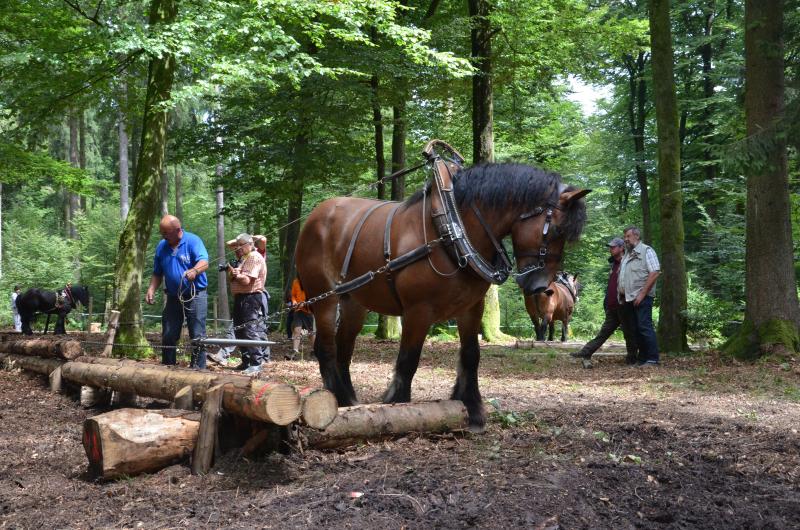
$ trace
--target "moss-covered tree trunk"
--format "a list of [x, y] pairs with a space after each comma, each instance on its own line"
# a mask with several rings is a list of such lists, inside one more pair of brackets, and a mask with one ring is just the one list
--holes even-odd
[[660, 210], [662, 287], [658, 331], [661, 351], [679, 352], [688, 350], [686, 335], [687, 281], [684, 248], [684, 230], [682, 212], [682, 193], [681, 189], [679, 121], [673, 67], [674, 58], [671, 38], [669, 0], [650, 0], [650, 27], [652, 58], [654, 100], [656, 112], [658, 140], [658, 165]]
[[748, 136], [763, 154], [747, 170], [746, 255], [745, 291], [746, 295], [745, 322], [739, 332], [724, 345], [725, 350], [739, 357], [753, 357], [773, 353], [790, 353], [800, 351], [800, 312], [793, 258], [790, 193], [788, 181], [786, 139], [781, 120], [784, 114], [783, 0], [746, 0], [745, 5], [745, 111]]
[[[469, 12], [471, 19], [471, 57], [473, 65], [477, 70], [472, 79], [472, 107], [473, 163], [477, 164], [494, 161], [493, 120], [492, 48], [491, 43], [492, 33], [490, 20], [491, 6], [488, 0], [468, 0]], [[485, 308], [481, 324], [483, 339], [492, 342], [506, 340], [511, 338], [501, 332], [500, 328], [498, 286], [492, 285], [487, 293], [485, 300]]]
[[[135, 175], [135, 186], [132, 203], [120, 239], [114, 279], [118, 289], [118, 307], [120, 311], [120, 328], [116, 336], [117, 344], [146, 344], [142, 322], [141, 299], [141, 287], [145, 256], [155, 216], [160, 206], [161, 180], [164, 166], [168, 112], [160, 106], [169, 100], [175, 69], [175, 60], [173, 54], [165, 53], [158, 57], [152, 57], [149, 64], [147, 91], [144, 110], [142, 135]], [[149, 22], [151, 27], [160, 24], [171, 24], [175, 19], [177, 12], [176, 0], [151, 0]]]

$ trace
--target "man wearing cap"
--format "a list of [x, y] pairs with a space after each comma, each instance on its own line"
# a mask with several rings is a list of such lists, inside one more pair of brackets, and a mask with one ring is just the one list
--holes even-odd
[[619, 272], [624, 251], [624, 241], [620, 238], [614, 238], [607, 243], [611, 255], [608, 259], [610, 266], [610, 271], [603, 305], [605, 312], [605, 319], [596, 337], [584, 345], [579, 351], [570, 353], [573, 357], [590, 360], [592, 356], [618, 328], [622, 328], [627, 350], [626, 364], [635, 364], [637, 357], [637, 349], [631, 321], [623, 312], [623, 307], [617, 296]]
[[[162, 314], [162, 364], [171, 365], [176, 364], [176, 352], [175, 347], [179, 338], [185, 315], [190, 339], [206, 337], [207, 295], [206, 290], [208, 283], [205, 271], [208, 267], [208, 253], [202, 241], [197, 235], [183, 230], [179, 218], [167, 214], [160, 221], [159, 230], [163, 238], [156, 248], [152, 275], [145, 299], [148, 304], [153, 304], [155, 293], [163, 279], [166, 301]], [[193, 347], [190, 367], [201, 369], [206, 368], [206, 351], [202, 346]]]
[[659, 365], [659, 349], [656, 335], [652, 319], [652, 310], [655, 292], [656, 281], [660, 274], [660, 265], [655, 251], [640, 240], [640, 229], [635, 226], [629, 226], [624, 232], [626, 250], [621, 262], [618, 288], [620, 301], [624, 303], [624, 309], [628, 314], [633, 315], [633, 323], [639, 349], [638, 365], [647, 367]]
[[[252, 236], [246, 233], [242, 233], [235, 239], [227, 242], [228, 246], [234, 249], [240, 264], [236, 267], [229, 267], [229, 276], [231, 284], [231, 290], [234, 295], [234, 303], [233, 320], [236, 338], [252, 340], [265, 340], [262, 324], [263, 319], [266, 314], [262, 300], [267, 271], [266, 264], [263, 257], [255, 249]], [[269, 361], [268, 351], [256, 346], [240, 347], [242, 354], [242, 364], [237, 368], [243, 370], [243, 374], [252, 375], [261, 372], [262, 364]]]

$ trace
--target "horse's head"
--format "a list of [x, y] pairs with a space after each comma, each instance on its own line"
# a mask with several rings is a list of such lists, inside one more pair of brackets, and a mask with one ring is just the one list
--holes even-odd
[[89, 299], [90, 295], [88, 287], [83, 286], [79, 285], [75, 285], [71, 287], [72, 298], [77, 301], [81, 303], [84, 307], [88, 307], [89, 303]]
[[526, 296], [544, 292], [554, 278], [561, 262], [563, 248], [566, 242], [578, 240], [586, 220], [585, 204], [581, 199], [592, 190], [578, 189], [559, 185], [559, 192], [557, 200], [551, 200], [519, 215], [512, 226], [511, 234], [518, 270], [516, 280]]

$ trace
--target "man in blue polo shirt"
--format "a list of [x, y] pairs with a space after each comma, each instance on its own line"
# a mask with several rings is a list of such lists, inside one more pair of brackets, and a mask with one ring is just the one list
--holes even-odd
[[[175, 347], [179, 338], [185, 315], [190, 339], [206, 337], [207, 295], [206, 288], [208, 284], [207, 276], [204, 271], [208, 268], [208, 253], [202, 241], [197, 235], [184, 231], [178, 218], [171, 215], [165, 215], [160, 222], [159, 231], [164, 239], [157, 246], [154, 258], [153, 274], [146, 295], [146, 302], [153, 305], [155, 293], [164, 279], [166, 302], [162, 316], [162, 365], [176, 365], [176, 352]], [[194, 347], [190, 367], [201, 369], [206, 368], [206, 350], [202, 347]]]

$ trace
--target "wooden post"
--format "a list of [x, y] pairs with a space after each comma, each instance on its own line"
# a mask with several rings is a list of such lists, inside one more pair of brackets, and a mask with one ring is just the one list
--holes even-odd
[[97, 388], [86, 385], [82, 385], [80, 391], [80, 405], [85, 408], [91, 408], [108, 401], [109, 397], [109, 393], [104, 389]]
[[61, 366], [57, 366], [49, 375], [50, 392], [54, 393], [60, 393], [62, 389], [62, 370]]
[[112, 352], [116, 333], [118, 326], [120, 316], [120, 312], [112, 309], [110, 316], [107, 331], [107, 335], [106, 344], [102, 353], [101, 356], [106, 357], [110, 357]]
[[93, 307], [93, 297], [90, 296], [88, 305], [87, 309], [87, 313], [88, 313], [86, 317], [84, 331], [89, 333], [91, 330], [92, 317]]
[[218, 419], [220, 414], [223, 392], [223, 385], [217, 385], [207, 390], [201, 413], [200, 428], [192, 460], [192, 474], [201, 475], [207, 474], [211, 467], [217, 432]]
[[187, 385], [180, 389], [175, 395], [171, 408], [176, 409], [189, 410], [193, 410], [193, 391], [191, 386]]
[[213, 326], [212, 328], [215, 335], [218, 334], [218, 319], [219, 315], [218, 310], [218, 299], [216, 296], [213, 300]]

